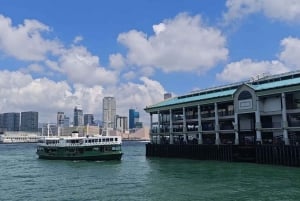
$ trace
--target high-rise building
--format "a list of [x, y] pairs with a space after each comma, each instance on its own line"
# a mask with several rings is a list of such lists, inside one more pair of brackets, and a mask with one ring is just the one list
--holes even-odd
[[116, 109], [116, 101], [114, 97], [104, 97], [103, 100], [103, 126], [107, 128], [114, 128], [115, 123]]
[[78, 106], [75, 106], [74, 111], [74, 120], [73, 125], [76, 126], [82, 126], [83, 124], [83, 111], [80, 105], [76, 105]]
[[84, 114], [84, 123], [85, 127], [87, 125], [94, 125], [94, 115], [92, 114]]
[[21, 122], [20, 131], [31, 132], [38, 132], [38, 112], [30, 111], [26, 112], [21, 112]]
[[65, 115], [64, 116], [64, 127], [70, 127], [70, 118]]
[[120, 131], [124, 133], [127, 131], [128, 131], [128, 118], [124, 116], [122, 116], [116, 115], [116, 117], [115, 126], [116, 130]]
[[64, 119], [65, 115], [64, 117], [64, 112], [58, 112], [57, 115], [57, 127], [64, 127]]
[[129, 109], [129, 129], [133, 129], [137, 127], [136, 126], [137, 122], [139, 122], [139, 112], [138, 112], [133, 109]]
[[3, 128], [3, 131], [19, 131], [20, 129], [20, 113], [16, 113], [12, 112], [14, 113], [4, 113], [0, 116], [2, 116], [1, 120], [2, 119], [1, 127]]

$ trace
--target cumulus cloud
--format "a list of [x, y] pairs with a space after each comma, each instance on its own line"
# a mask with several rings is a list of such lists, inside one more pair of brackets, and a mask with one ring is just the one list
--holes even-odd
[[258, 12], [262, 12], [266, 17], [276, 20], [290, 22], [297, 22], [300, 18], [300, 0], [226, 0], [226, 6], [229, 10], [224, 14], [224, 18], [227, 23], [233, 20], [240, 19], [250, 14]]
[[54, 40], [45, 40], [42, 36], [42, 32], [49, 32], [51, 28], [35, 20], [27, 20], [29, 19], [24, 20], [24, 23], [14, 27], [12, 24], [11, 19], [4, 16], [0, 14], [0, 51], [9, 56], [15, 57], [20, 60], [29, 61], [40, 61], [46, 58], [47, 53], [57, 54], [60, 50], [61, 44]]
[[123, 76], [126, 80], [130, 80], [135, 78], [136, 77], [136, 73], [133, 71], [129, 71], [125, 73], [124, 72]]
[[42, 120], [52, 120], [58, 110], [67, 108], [71, 107], [71, 104], [64, 102], [64, 96], [66, 92], [71, 93], [71, 89], [66, 82], [55, 82], [50, 80], [46, 78], [38, 79], [33, 79], [31, 75], [19, 72], [0, 71], [0, 93], [1, 101], [0, 108], [1, 112], [18, 112], [27, 111], [31, 110], [40, 112], [40, 116]]
[[116, 72], [107, 70], [105, 68], [101, 67], [99, 61], [99, 57], [92, 55], [85, 47], [81, 46], [74, 46], [67, 50], [60, 56], [59, 61], [59, 65], [64, 73], [66, 74], [68, 78], [71, 82], [84, 84], [88, 86], [99, 85], [115, 84], [118, 80], [118, 76]]
[[81, 36], [76, 36], [73, 41], [73, 43], [77, 44], [78, 43], [82, 41], [83, 39], [83, 37]]
[[257, 62], [253, 61], [250, 59], [243, 59], [243, 60], [236, 62], [229, 63], [222, 72], [217, 74], [216, 76], [218, 80], [229, 82], [235, 82], [243, 80], [248, 80], [252, 77], [256, 77], [257, 75], [268, 74], [277, 74], [289, 71], [289, 70], [284, 64], [279, 61], [276, 60], [272, 61], [261, 61]]
[[128, 116], [128, 110], [131, 108], [136, 108], [140, 113], [140, 118], [144, 123], [149, 123], [149, 115], [144, 110], [145, 107], [153, 104], [163, 100], [163, 94], [165, 93], [165, 89], [163, 87], [158, 81], [150, 79], [146, 77], [141, 77], [140, 79], [141, 83], [134, 83], [130, 82], [125, 84], [125, 83], [120, 86], [114, 90], [115, 92], [114, 96], [116, 97], [117, 105], [117, 113], [121, 115]]
[[116, 69], [120, 69], [125, 66], [125, 62], [123, 56], [121, 54], [117, 53], [118, 54], [113, 54], [109, 56], [110, 66]]
[[143, 110], [146, 105], [151, 105], [163, 99], [164, 89], [159, 82], [145, 77], [141, 77], [141, 83], [125, 83], [115, 87], [111, 86], [111, 87], [104, 88], [101, 86], [95, 86], [87, 87], [81, 84], [77, 84], [71, 85], [64, 81], [55, 81], [45, 78], [34, 79], [31, 75], [19, 72], [4, 71], [0, 71], [0, 109], [1, 113], [8, 112], [38, 111], [40, 122], [48, 123], [46, 122], [54, 123], [58, 110], [63, 112], [72, 119], [73, 117], [73, 109], [78, 103], [82, 106], [84, 113], [91, 113], [95, 115], [96, 119], [101, 119], [102, 115], [102, 101], [105, 96], [111, 95], [116, 97], [117, 103], [117, 114], [128, 116], [128, 110], [133, 107], [138, 109], [141, 114], [141, 120], [148, 124], [149, 120], [149, 116]]
[[253, 61], [250, 59], [244, 59], [240, 61], [230, 63], [226, 65], [222, 72], [217, 74], [216, 76], [218, 80], [229, 82], [245, 80], [249, 79], [258, 75], [267, 74], [277, 74], [281, 73], [295, 70], [299, 69], [300, 65], [300, 60], [299, 56], [300, 52], [300, 39], [292, 37], [287, 37], [282, 40], [280, 44], [282, 48], [281, 52], [278, 55], [278, 59], [270, 61]]
[[281, 42], [282, 51], [279, 56], [280, 60], [282, 61], [292, 69], [299, 69], [300, 65], [300, 60], [299, 56], [300, 52], [300, 39], [291, 37], [290, 37], [283, 39]]
[[228, 51], [226, 47], [226, 39], [218, 29], [211, 27], [205, 25], [199, 15], [193, 17], [184, 13], [179, 15], [172, 19], [165, 20], [161, 23], [153, 26], [154, 31], [154, 35], [148, 37], [145, 33], [136, 30], [132, 30], [126, 33], [123, 33], [118, 36], [118, 41], [129, 49], [126, 58], [129, 64], [144, 67], [159, 68], [166, 72], [178, 72], [182, 71], [187, 72], [196, 72], [201, 73], [205, 72], [216, 65], [218, 63], [227, 60]]

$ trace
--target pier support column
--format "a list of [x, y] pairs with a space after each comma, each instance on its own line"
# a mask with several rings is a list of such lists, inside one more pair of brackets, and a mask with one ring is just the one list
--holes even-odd
[[186, 120], [186, 116], [185, 107], [183, 107], [183, 127], [184, 139], [184, 143], [188, 143], [187, 142], [188, 137], [187, 139], [187, 133]]
[[185, 134], [187, 133], [183, 134], [184, 139], [184, 143], [187, 143], [187, 134]]
[[157, 135], [157, 144], [161, 144], [160, 135]]
[[216, 137], [215, 142], [215, 144], [219, 145], [220, 144], [220, 140], [219, 131], [220, 130], [219, 126], [218, 111], [218, 107], [217, 103], [214, 104], [215, 120], [215, 139]]
[[256, 142], [262, 144], [261, 128], [260, 110], [260, 104], [259, 97], [257, 97], [257, 102], [256, 106], [257, 104], [257, 109], [256, 109], [255, 113], [256, 125], [255, 123], [256, 131]]
[[170, 134], [170, 144], [174, 144], [174, 141], [173, 134]]
[[203, 144], [202, 131], [201, 116], [201, 107], [202, 106], [198, 105], [198, 144]]
[[285, 93], [283, 93], [281, 94], [282, 102], [282, 120], [283, 134], [283, 138], [285, 145], [289, 145], [290, 143], [288, 136], [288, 132], [287, 129], [288, 125], [286, 111], [286, 104]]
[[173, 120], [172, 122], [173, 119], [172, 112], [171, 108], [169, 111], [170, 118], [169, 116], [170, 120], [169, 131], [170, 135], [169, 133], [170, 137], [170, 144], [174, 144], [174, 140], [173, 136], [172, 132], [173, 134]]
[[203, 132], [198, 133], [198, 144], [203, 144], [203, 140], [202, 133]]
[[234, 116], [235, 116], [235, 122], [233, 123], [235, 134], [235, 145], [238, 145], [239, 144], [239, 140], [238, 125], [238, 115], [236, 112]]
[[150, 113], [150, 142], [153, 143], [154, 143], [153, 136], [154, 131], [153, 126], [153, 115], [154, 114]]

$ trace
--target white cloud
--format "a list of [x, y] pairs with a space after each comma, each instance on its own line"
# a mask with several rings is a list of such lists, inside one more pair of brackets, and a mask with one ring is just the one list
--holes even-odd
[[36, 63], [31, 63], [33, 64], [29, 64], [26, 68], [20, 68], [19, 70], [24, 73], [32, 73], [30, 72], [34, 73], [38, 73], [40, 74], [44, 73], [44, 67]]
[[19, 72], [0, 71], [0, 94], [1, 100], [0, 109], [1, 113], [6, 112], [19, 112], [31, 110], [40, 112], [40, 119], [46, 121], [55, 119], [56, 111], [64, 109], [64, 110], [71, 109], [72, 103], [64, 102], [64, 96], [66, 93], [71, 93], [71, 89], [66, 82], [55, 82], [50, 80], [46, 78], [38, 79], [33, 79], [30, 75]]
[[83, 39], [83, 37], [81, 36], [76, 36], [73, 41], [73, 43], [77, 44], [78, 43], [82, 41]]
[[300, 68], [300, 56], [299, 58], [300, 50], [300, 39], [291, 37], [287, 37], [282, 40], [280, 44], [283, 50], [280, 52], [277, 60], [267, 61], [253, 61], [250, 59], [244, 59], [240, 61], [230, 63], [226, 65], [222, 72], [216, 75], [217, 79], [222, 81], [231, 82], [245, 80], [249, 79], [256, 76], [264, 73], [271, 74], [277, 74], [290, 71], [296, 70]]
[[42, 37], [41, 33], [50, 31], [49, 27], [35, 20], [27, 20], [29, 19], [24, 20], [24, 24], [21, 24], [15, 27], [13, 26], [10, 18], [7, 18], [0, 14], [0, 50], [5, 54], [16, 58], [16, 59], [28, 61], [40, 61], [46, 58], [47, 53], [57, 54], [60, 50], [61, 44], [54, 40], [47, 40]]
[[228, 10], [224, 15], [224, 18], [227, 23], [231, 22], [233, 20], [240, 19], [250, 14], [258, 12], [263, 12], [266, 17], [277, 20], [281, 21], [292, 22], [297, 22], [300, 18], [300, 0], [227, 0], [226, 3]]
[[117, 113], [121, 115], [128, 116], [128, 110], [131, 108], [136, 108], [140, 113], [140, 120], [147, 124], [149, 123], [149, 115], [144, 110], [145, 107], [153, 104], [163, 100], [163, 95], [165, 91], [162, 85], [158, 81], [152, 80], [146, 77], [141, 77], [140, 79], [142, 83], [140, 84], [130, 82], [125, 84], [125, 83], [118, 87], [114, 90], [108, 89], [111, 91], [115, 91], [115, 94], [112, 94], [116, 97], [117, 105]]
[[220, 80], [230, 82], [235, 82], [243, 80], [248, 80], [252, 77], [256, 77], [257, 75], [268, 74], [277, 74], [289, 71], [289, 70], [285, 65], [278, 61], [261, 61], [257, 62], [253, 61], [250, 59], [244, 59], [242, 60], [237, 62], [233, 62], [227, 65], [224, 70], [220, 73], [216, 75], [217, 79]]
[[129, 72], [124, 73], [123, 77], [127, 80], [130, 80], [135, 78], [136, 77], [136, 73], [133, 71], [127, 71]]
[[300, 39], [291, 37], [287, 37], [289, 38], [286, 38], [281, 41], [281, 45], [283, 48], [283, 49], [279, 56], [280, 60], [282, 61], [292, 69], [299, 69], [300, 67], [300, 56], [299, 58], [300, 52]]
[[110, 66], [116, 69], [120, 69], [125, 66], [125, 62], [123, 56], [121, 54], [117, 53], [118, 54], [113, 54], [109, 56]]
[[187, 72], [195, 72], [202, 73], [213, 67], [218, 63], [227, 59], [228, 50], [225, 46], [226, 40], [219, 30], [215, 29], [215, 28], [204, 25], [199, 15], [192, 17], [185, 14], [180, 14], [173, 19], [166, 20], [159, 24], [153, 26], [155, 35], [149, 37], [144, 33], [133, 30], [126, 33], [123, 33], [118, 36], [118, 41], [128, 48], [127, 61], [131, 64], [143, 67], [152, 67], [160, 68], [166, 72], [178, 72], [182, 71]]
[[117, 113], [121, 115], [128, 116], [128, 110], [133, 107], [138, 109], [141, 114], [141, 120], [145, 122], [146, 124], [149, 123], [149, 115], [145, 113], [143, 109], [148, 105], [151, 105], [163, 99], [164, 89], [159, 82], [158, 82], [142, 76], [140, 84], [132, 83], [121, 84], [117, 87], [110, 87], [104, 88], [101, 86], [97, 86], [87, 87], [81, 84], [77, 84], [70, 86], [66, 81], [56, 82], [46, 78], [38, 79], [34, 79], [28, 74], [18, 72], [0, 71], [0, 109], [1, 113], [8, 112], [19, 112], [32, 110], [39, 112], [39, 116], [40, 122], [48, 123], [47, 122], [55, 123], [55, 118], [58, 111], [62, 111], [72, 119], [73, 117], [73, 109], [75, 105], [79, 104], [82, 106], [84, 113], [91, 113], [95, 115], [96, 119], [101, 119], [102, 113], [102, 101], [104, 96], [112, 95], [116, 97], [117, 103]]
[[153, 29], [156, 35], [157, 35], [161, 32], [165, 31], [166, 27], [167, 26], [163, 23], [161, 23], [157, 25], [153, 25]]
[[115, 84], [118, 80], [117, 73], [113, 71], [109, 71], [99, 65], [99, 57], [95, 56], [88, 52], [86, 48], [82, 46], [73, 46], [73, 47], [65, 51], [61, 56], [59, 60], [59, 65], [62, 70], [67, 76], [70, 81], [74, 83], [79, 83], [84, 84], [88, 86], [99, 85]]

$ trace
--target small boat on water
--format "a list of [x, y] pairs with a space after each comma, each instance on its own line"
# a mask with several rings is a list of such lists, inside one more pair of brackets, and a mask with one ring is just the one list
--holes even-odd
[[37, 149], [36, 153], [40, 159], [63, 160], [91, 160], [95, 161], [110, 160], [120, 160], [123, 154], [121, 148], [122, 140], [120, 136], [104, 136], [100, 135], [94, 136], [89, 136], [79, 137], [77, 133], [72, 133], [72, 136], [65, 136], [47, 137], [39, 141], [37, 145]]

